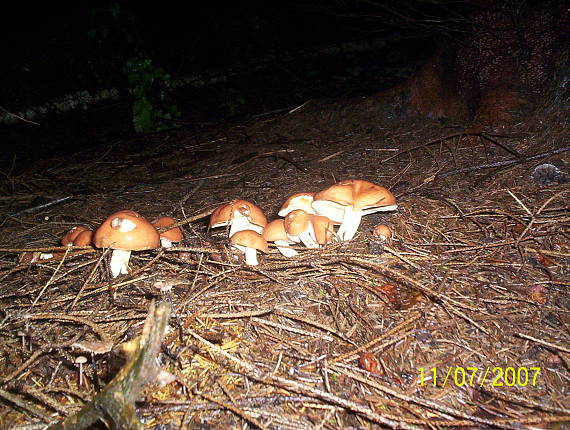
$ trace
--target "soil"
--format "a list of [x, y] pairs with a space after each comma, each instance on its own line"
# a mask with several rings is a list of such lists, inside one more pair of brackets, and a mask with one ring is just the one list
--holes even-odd
[[[382, 104], [378, 97], [310, 101], [295, 110], [257, 116], [236, 124], [212, 124], [138, 136], [128, 133], [128, 117], [121, 107], [105, 107], [93, 117], [64, 116], [50, 133], [17, 134], [21, 144], [17, 157], [4, 157], [0, 212], [3, 216], [1, 237], [0, 418], [3, 428], [35, 428], [73, 414], [111, 379], [122, 363], [115, 350], [97, 355], [79, 384], [73, 342], [100, 340], [102, 332], [118, 345], [140, 332], [151, 299], [172, 302], [173, 315], [160, 359], [177, 380], [163, 387], [150, 384], [136, 408], [147, 428], [243, 428], [247, 426], [272, 429], [485, 427], [514, 428], [562, 428], [570, 419], [570, 222], [568, 174], [570, 164], [568, 107], [555, 97], [532, 112], [515, 112], [510, 123], [474, 130], [466, 124], [407, 116]], [[207, 230], [207, 216], [182, 225], [186, 239], [173, 250], [133, 252], [130, 274], [110, 280], [106, 253], [90, 248], [68, 253], [62, 261], [50, 260], [27, 266], [16, 262], [22, 251], [56, 247], [63, 234], [78, 223], [93, 229], [112, 212], [131, 208], [151, 220], [165, 214], [184, 221], [235, 198], [253, 201], [273, 220], [285, 198], [299, 191], [315, 192], [348, 178], [364, 179], [388, 187], [397, 197], [398, 211], [367, 215], [352, 242], [330, 244], [318, 250], [299, 249], [300, 256], [289, 260], [271, 248], [255, 268], [231, 258], [226, 231]], [[546, 162], [555, 163], [562, 173], [556, 180], [534, 180], [533, 169]], [[386, 245], [373, 238], [370, 231], [378, 223], [388, 224], [395, 235]], [[521, 162], [497, 168], [462, 169], [517, 159]], [[545, 153], [545, 157], [528, 161], [523, 157]]]

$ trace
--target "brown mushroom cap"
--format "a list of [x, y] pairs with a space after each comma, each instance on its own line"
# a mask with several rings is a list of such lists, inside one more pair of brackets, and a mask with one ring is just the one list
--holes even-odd
[[270, 222], [266, 225], [262, 235], [265, 240], [273, 242], [276, 241], [290, 241], [286, 233], [283, 219], [277, 219]]
[[311, 215], [302, 210], [299, 209], [291, 211], [285, 218], [284, 221], [284, 227], [287, 234], [293, 236], [298, 236], [305, 232], [309, 226], [310, 216]]
[[243, 200], [234, 200], [226, 204], [222, 205], [215, 209], [210, 218], [210, 222], [209, 226], [212, 228], [224, 226], [230, 224], [234, 218], [241, 217], [247, 218], [250, 223], [263, 227], [267, 224], [267, 220], [261, 209], [253, 203]]
[[247, 248], [254, 248], [265, 253], [269, 251], [267, 241], [260, 234], [252, 230], [242, 230], [237, 232], [230, 237], [230, 242], [235, 245], [239, 245], [243, 246]]
[[314, 234], [318, 244], [321, 245], [331, 242], [334, 232], [333, 222], [329, 218], [325, 216], [317, 215], [311, 215], [310, 221], [313, 227]]
[[299, 193], [296, 193], [292, 195], [284, 202], [279, 211], [277, 215], [284, 217], [288, 215], [292, 211], [298, 209], [304, 210], [306, 212], [311, 214], [315, 212], [311, 205], [315, 193], [303, 192]]
[[314, 201], [325, 200], [335, 202], [343, 206], [353, 206], [355, 211], [363, 210], [374, 207], [391, 206], [396, 205], [396, 200], [393, 194], [387, 189], [379, 185], [364, 180], [352, 179], [341, 181], [330, 187], [315, 194]]
[[73, 242], [74, 247], [75, 246], [87, 246], [92, 244], [92, 240], [93, 238], [94, 232], [90, 230], [85, 230], [78, 234], [75, 238]]
[[66, 246], [69, 244], [73, 243], [77, 236], [81, 233], [88, 230], [86, 227], [79, 225], [80, 226], [76, 226], [71, 229], [62, 237], [61, 242], [62, 246]]
[[[182, 231], [179, 227], [175, 227], [161, 233], [160, 232], [160, 237], [168, 240], [171, 242], [176, 243], [182, 241], [183, 237]], [[152, 222], [152, 225], [157, 229], [162, 227], [166, 227], [177, 222], [174, 218], [167, 216], [163, 216]]]
[[388, 240], [392, 237], [392, 232], [390, 228], [386, 225], [382, 224], [378, 224], [373, 228], [372, 235], [375, 237], [380, 238], [384, 240]]
[[152, 224], [136, 212], [128, 210], [124, 210], [115, 213], [106, 218], [95, 232], [93, 238], [94, 247], [124, 250], [137, 251], [157, 248], [159, 245], [159, 234]]

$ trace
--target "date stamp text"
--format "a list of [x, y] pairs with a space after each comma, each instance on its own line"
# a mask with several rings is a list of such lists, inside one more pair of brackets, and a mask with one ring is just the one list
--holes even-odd
[[483, 387], [483, 385], [488, 384], [494, 387], [509, 386], [517, 386], [521, 387], [530, 386], [536, 386], [537, 380], [541, 371], [541, 367], [487, 367], [483, 368], [475, 367], [451, 366], [446, 371], [435, 367], [429, 368], [419, 367], [419, 385], [424, 386], [429, 384], [435, 387], [443, 388], [448, 384], [453, 384], [458, 387], [468, 386], [472, 387], [476, 386]]

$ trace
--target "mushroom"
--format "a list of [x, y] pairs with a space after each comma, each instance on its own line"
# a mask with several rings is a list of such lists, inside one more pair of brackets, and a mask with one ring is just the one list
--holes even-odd
[[296, 243], [289, 238], [285, 230], [284, 221], [283, 219], [277, 219], [270, 222], [266, 225], [262, 235], [265, 240], [269, 242], [269, 241], [274, 242], [277, 248], [282, 255], [286, 257], [293, 257], [299, 254], [297, 251], [288, 246]]
[[[72, 246], [74, 240], [78, 235], [84, 231], [88, 230], [86, 227], [79, 225], [75, 226], [65, 233], [60, 242], [62, 246]], [[61, 260], [64, 256], [66, 252], [43, 252], [39, 254], [39, 260], [43, 260], [45, 261], [53, 259], [57, 260]]]
[[81, 387], [83, 384], [83, 366], [87, 361], [87, 357], [83, 356], [84, 355], [80, 355], [75, 358], [74, 362], [79, 365], [79, 386]]
[[266, 240], [258, 233], [252, 230], [240, 230], [231, 236], [230, 239], [232, 246], [238, 249], [245, 254], [245, 262], [249, 265], [258, 265], [257, 254], [257, 250], [267, 253], [268, 251], [268, 245]]
[[284, 227], [289, 239], [295, 242], [301, 242], [308, 248], [319, 248], [319, 245], [316, 239], [312, 224], [311, 223], [311, 215], [302, 210], [298, 209], [290, 212], [284, 219]]
[[[183, 236], [182, 231], [179, 227], [175, 227], [160, 233], [160, 242], [162, 247], [167, 248], [172, 247], [173, 243], [177, 243], [183, 240]], [[166, 227], [175, 223], [177, 221], [171, 217], [167, 216], [164, 216], [159, 218], [152, 222], [152, 225], [158, 230], [159, 228]]]
[[84, 230], [77, 235], [73, 241], [73, 246], [86, 246], [91, 245], [94, 233], [93, 231], [89, 230]]
[[62, 238], [61, 241], [61, 245], [65, 246], [70, 245], [72, 245], [74, 241], [77, 237], [79, 235], [83, 232], [88, 230], [89, 229], [83, 226], [79, 225], [78, 225], [69, 230]]
[[252, 230], [260, 234], [267, 223], [267, 219], [259, 207], [252, 203], [244, 200], [233, 200], [226, 204], [222, 205], [215, 209], [210, 218], [209, 228], [215, 228], [230, 225], [229, 236], [233, 236], [237, 232], [243, 230]]
[[318, 214], [324, 215], [328, 217], [334, 222], [342, 222], [337, 233], [341, 240], [348, 241], [354, 237], [361, 221], [362, 216], [381, 211], [391, 211], [397, 209], [396, 200], [394, 196], [390, 191], [383, 187], [367, 181], [354, 179], [342, 181], [330, 187], [315, 194], [312, 205]]
[[334, 233], [333, 223], [328, 217], [320, 215], [311, 215], [310, 220], [311, 225], [312, 225], [316, 241], [320, 245], [324, 245], [332, 241]]
[[373, 228], [372, 235], [376, 238], [380, 240], [381, 242], [385, 242], [390, 240], [392, 236], [392, 232], [390, 228], [386, 225], [382, 224], [378, 224]]
[[280, 209], [278, 213], [279, 216], [284, 217], [288, 215], [292, 211], [298, 209], [302, 210], [309, 214], [313, 214], [316, 213], [311, 204], [313, 201], [314, 193], [297, 193], [290, 196], [283, 204]]
[[158, 232], [150, 222], [134, 211], [124, 210], [113, 214], [103, 221], [103, 222], [95, 232], [93, 238], [93, 243], [95, 247], [113, 249], [110, 264], [111, 273], [114, 278], [122, 274], [128, 274], [128, 262], [130, 258], [131, 251], [138, 251], [158, 248], [160, 241]]

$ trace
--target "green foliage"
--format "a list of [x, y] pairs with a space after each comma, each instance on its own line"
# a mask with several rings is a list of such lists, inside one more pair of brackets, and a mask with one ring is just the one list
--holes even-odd
[[152, 60], [144, 46], [144, 42], [137, 28], [136, 18], [126, 9], [121, 7], [121, 3], [115, 2], [104, 8], [94, 8], [91, 13], [94, 23], [88, 34], [89, 40], [101, 49], [101, 53], [106, 52], [112, 52], [120, 58], [124, 58], [121, 69], [127, 80], [130, 93], [132, 97], [132, 120], [134, 129], [138, 133], [145, 133], [153, 131], [161, 131], [173, 127], [173, 121], [181, 117], [180, 111], [172, 99], [175, 82], [171, 75], [166, 73], [164, 69], [153, 64]]
[[171, 75], [166, 73], [164, 69], [153, 65], [150, 58], [143, 56], [135, 56], [126, 61], [125, 71], [129, 84], [130, 92], [133, 98], [133, 125], [136, 132], [143, 133], [168, 129], [173, 127], [172, 120], [180, 118], [180, 112], [177, 107], [171, 100], [171, 95], [175, 85]]
[[244, 96], [235, 88], [227, 88], [222, 90], [220, 95], [221, 99], [221, 106], [230, 116], [234, 116], [238, 113], [240, 108], [246, 103]]

